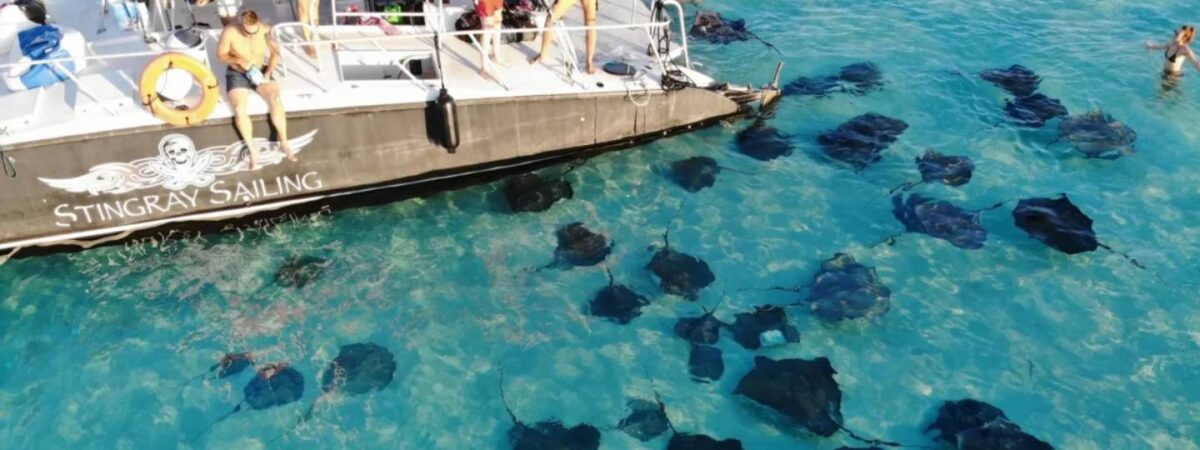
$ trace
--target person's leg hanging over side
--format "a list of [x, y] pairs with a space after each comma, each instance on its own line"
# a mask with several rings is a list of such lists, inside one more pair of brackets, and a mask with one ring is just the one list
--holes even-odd
[[234, 111], [234, 124], [236, 130], [247, 147], [249, 158], [249, 168], [252, 170], [257, 169], [258, 153], [253, 134], [253, 123], [249, 116], [247, 109], [248, 98], [250, 91], [244, 88], [237, 88], [229, 91], [228, 96], [231, 106]]
[[269, 118], [277, 134], [278, 142], [281, 149], [289, 161], [297, 161], [291, 149], [288, 141], [287, 122], [286, 112], [283, 104], [278, 81], [269, 81], [258, 86], [257, 91], [267, 103], [269, 107]]

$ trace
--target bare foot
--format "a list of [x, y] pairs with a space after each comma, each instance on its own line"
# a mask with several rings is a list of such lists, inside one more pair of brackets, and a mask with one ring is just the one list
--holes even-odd
[[287, 159], [292, 162], [296, 162], [298, 161], [293, 152], [291, 151], [290, 146], [285, 143], [281, 145], [281, 149], [284, 153]]
[[315, 47], [310, 45], [311, 46], [305, 46], [304, 49], [305, 52], [310, 59], [318, 59], [318, 55], [317, 50]]
[[507, 68], [508, 66], [504, 60], [498, 57], [494, 56], [492, 58], [493, 63], [498, 66], [503, 68]]
[[593, 63], [588, 62], [587, 66], [587, 70], [586, 68], [588, 74], [596, 74], [597, 70]]
[[542, 54], [539, 53], [533, 57], [529, 58], [529, 63], [532, 64], [539, 64], [542, 62], [543, 58]]

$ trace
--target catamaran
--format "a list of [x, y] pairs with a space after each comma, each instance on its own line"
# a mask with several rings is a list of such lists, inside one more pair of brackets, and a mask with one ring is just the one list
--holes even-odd
[[378, 0], [321, 0], [318, 27], [300, 23], [290, 0], [245, 0], [244, 5], [270, 24], [283, 54], [278, 72], [289, 121], [289, 142], [299, 161], [286, 160], [266, 120], [267, 105], [255, 95], [250, 98], [260, 164], [250, 170], [246, 144], [237, 135], [222, 84], [225, 68], [215, 55], [221, 25], [212, 8], [195, 8], [185, 0], [18, 0], [0, 8], [0, 99], [0, 186], [6, 194], [0, 205], [0, 256], [81, 248], [122, 240], [146, 231], [198, 222], [215, 223], [307, 205], [329, 203], [346, 196], [544, 164], [590, 152], [610, 150], [706, 126], [768, 104], [778, 96], [778, 78], [760, 88], [720, 83], [693, 67], [688, 49], [684, 8], [674, 0], [605, 1], [599, 10], [597, 63], [611, 70], [587, 75], [579, 65], [584, 24], [578, 11], [558, 23], [553, 55], [543, 65], [524, 62], [536, 51], [545, 12], [535, 8], [527, 26], [503, 28], [505, 67], [488, 67], [497, 77], [482, 77], [478, 31], [454, 29], [457, 20], [474, 9], [474, 0], [433, 0], [401, 12]]

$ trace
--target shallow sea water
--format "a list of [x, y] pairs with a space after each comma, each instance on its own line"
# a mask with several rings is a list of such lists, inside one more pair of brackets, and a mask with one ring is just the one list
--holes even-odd
[[[1163, 96], [1157, 91], [1161, 54], [1141, 50], [1144, 39], [1162, 40], [1195, 5], [1185, 1], [769, 1], [707, 0], [706, 7], [747, 20], [750, 29], [782, 49], [788, 78], [826, 74], [848, 63], [872, 60], [884, 70], [887, 86], [871, 95], [784, 99], [772, 124], [795, 137], [797, 153], [765, 164], [734, 153], [732, 139], [744, 121], [597, 157], [568, 175], [577, 196], [543, 214], [509, 215], [495, 183], [392, 204], [299, 218], [242, 231], [13, 261], [0, 267], [0, 448], [16, 449], [267, 448], [501, 449], [511, 424], [499, 397], [499, 367], [505, 370], [505, 392], [517, 416], [530, 423], [549, 418], [598, 426], [606, 449], [666, 448], [666, 437], [643, 444], [612, 428], [626, 413], [625, 400], [661, 394], [676, 429], [742, 440], [748, 449], [832, 449], [853, 441], [809, 436], [731, 394], [756, 355], [723, 337], [727, 373], [717, 384], [697, 384], [687, 374], [688, 345], [671, 332], [676, 319], [722, 302], [717, 315], [726, 320], [759, 304], [789, 304], [800, 295], [753, 289], [803, 283], [835, 252], [846, 252], [874, 267], [894, 293], [891, 311], [877, 320], [826, 325], [795, 309], [791, 321], [802, 332], [800, 343], [758, 351], [773, 358], [828, 356], [839, 374], [846, 425], [863, 434], [916, 444], [932, 443], [921, 431], [943, 400], [972, 397], [1001, 406], [1016, 423], [1060, 449], [1200, 449], [1200, 311], [1197, 307], [1200, 245], [1200, 130], [1200, 75], [1189, 73], [1180, 92]], [[1012, 224], [1011, 206], [983, 214], [991, 236], [983, 250], [967, 251], [925, 236], [905, 235], [893, 246], [871, 246], [902, 228], [891, 216], [888, 188], [918, 177], [912, 160], [927, 148], [973, 157], [977, 165], [974, 181], [961, 188], [926, 185], [915, 190], [969, 207], [1064, 192], [1093, 217], [1100, 240], [1141, 260], [1150, 270], [1140, 270], [1110, 252], [1062, 255], [1029, 238]], [[1137, 155], [1114, 161], [1081, 159], [1053, 142], [1055, 123], [1043, 130], [1016, 129], [1003, 121], [1004, 92], [972, 76], [976, 71], [1016, 63], [1032, 68], [1045, 78], [1040, 89], [1080, 113], [1100, 106], [1138, 131]], [[652, 300], [642, 316], [623, 326], [587, 316], [585, 304], [608, 280], [602, 268], [530, 271], [552, 259], [555, 228], [577, 220], [616, 239], [612, 274]], [[223, 351], [256, 351], [264, 361], [288, 361], [307, 378], [303, 401], [262, 411], [242, 411], [208, 429], [237, 403], [250, 374], [219, 381], [197, 380]], [[390, 347], [399, 360], [395, 381], [383, 391], [322, 401], [309, 421], [296, 420], [320, 393], [316, 377], [343, 345], [364, 340]], [[866, 111], [904, 119], [911, 127], [877, 164], [858, 174], [821, 156], [816, 135]], [[694, 303], [663, 294], [644, 267], [668, 225], [673, 247], [707, 260], [719, 279]], [[781, 57], [753, 41], [720, 47], [695, 42], [692, 56], [719, 78], [762, 84]], [[703, 154], [751, 175], [726, 172], [711, 190], [689, 195], [661, 175], [670, 161]], [[330, 260], [326, 274], [301, 290], [274, 286], [274, 271], [287, 257], [306, 253]]]

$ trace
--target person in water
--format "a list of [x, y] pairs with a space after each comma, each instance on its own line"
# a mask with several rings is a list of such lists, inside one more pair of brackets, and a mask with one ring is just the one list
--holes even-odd
[[1175, 78], [1182, 75], [1184, 62], [1190, 62], [1193, 67], [1200, 72], [1200, 62], [1189, 45], [1195, 39], [1195, 27], [1188, 25], [1183, 25], [1175, 34], [1171, 41], [1161, 45], [1148, 41], [1144, 44], [1148, 50], [1159, 50], [1164, 51], [1164, 78]]
[[[554, 40], [553, 24], [561, 19], [567, 12], [569, 8], [578, 2], [582, 2], [584, 13], [584, 24], [589, 27], [595, 27], [597, 19], [597, 0], [556, 0], [551, 10], [551, 14], [547, 16], [542, 35], [541, 51], [529, 61], [535, 65], [543, 60]], [[586, 43], [587, 73], [592, 74], [597, 73], [594, 64], [594, 59], [596, 43], [596, 29], [587, 29], [586, 34]]]
[[499, 51], [504, 4], [504, 0], [476, 0], [476, 11], [481, 23], [481, 51], [480, 74], [486, 78], [496, 79], [495, 75], [488, 70], [487, 60], [489, 56], [498, 65], [504, 66]]
[[234, 112], [235, 127], [248, 148], [250, 170], [257, 168], [258, 150], [254, 141], [253, 123], [247, 110], [250, 91], [256, 91], [268, 104], [270, 120], [278, 136], [279, 145], [289, 160], [296, 161], [287, 141], [287, 120], [280, 93], [279, 82], [272, 79], [280, 57], [279, 45], [271, 35], [269, 26], [261, 22], [254, 10], [245, 10], [238, 15], [238, 25], [226, 27], [223, 31], [218, 46], [218, 58], [228, 65], [225, 78], [227, 94]]

